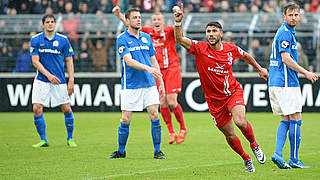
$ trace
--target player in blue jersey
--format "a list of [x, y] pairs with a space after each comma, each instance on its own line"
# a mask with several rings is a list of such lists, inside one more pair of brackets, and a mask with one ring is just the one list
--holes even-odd
[[[300, 9], [298, 5], [293, 2], [291, 2], [284, 6], [283, 15], [284, 22], [278, 30], [275, 36], [272, 46], [270, 58], [269, 77], [268, 81], [270, 102], [274, 114], [281, 115], [282, 119], [278, 128], [276, 138], [276, 149], [274, 155], [272, 156], [272, 160], [280, 169], [303, 168], [309, 168], [298, 159], [298, 152], [301, 138], [300, 134], [302, 105], [301, 91], [299, 86], [298, 73], [302, 74], [313, 83], [318, 80], [318, 76], [314, 73], [308, 71], [298, 65], [297, 43], [295, 36], [296, 33], [295, 28], [300, 19]], [[283, 159], [282, 150], [286, 140], [288, 131], [289, 131], [290, 151], [290, 159], [288, 163]]]
[[[126, 30], [117, 37], [117, 50], [121, 58], [122, 69], [121, 76], [121, 107], [122, 115], [120, 125], [118, 129], [118, 150], [107, 158], [122, 158], [126, 157], [126, 153], [125, 148], [129, 134], [129, 128], [132, 117], [132, 111], [141, 111], [146, 108], [151, 120], [151, 131], [154, 148], [154, 158], [159, 159], [166, 159], [166, 156], [162, 152], [160, 148], [161, 140], [161, 128], [158, 110], [160, 102], [159, 99], [159, 92], [161, 96], [165, 96], [165, 91], [162, 77], [158, 63], [155, 57], [156, 52], [152, 43], [151, 37], [147, 34], [140, 31], [141, 25], [141, 17], [139, 9], [131, 8], [126, 11], [125, 16], [126, 24], [128, 25]], [[156, 77], [160, 84], [159, 91], [157, 89], [155, 79]]]
[[[74, 73], [73, 60], [72, 56], [74, 53], [67, 37], [61, 34], [55, 32], [56, 20], [53, 15], [45, 15], [42, 20], [44, 31], [32, 37], [31, 40], [30, 53], [32, 57], [32, 62], [37, 71], [33, 84], [32, 95], [32, 100], [34, 116], [34, 123], [41, 139], [39, 143], [33, 145], [33, 147], [45, 147], [49, 146], [46, 134], [46, 127], [45, 120], [43, 116], [43, 106], [50, 107], [60, 106], [65, 116], [65, 123], [67, 131], [67, 144], [71, 147], [75, 147], [77, 146], [73, 138], [74, 118], [70, 104], [70, 100], [69, 96], [74, 92]], [[64, 57], [67, 62], [67, 69], [70, 76], [67, 84], [64, 73]]]

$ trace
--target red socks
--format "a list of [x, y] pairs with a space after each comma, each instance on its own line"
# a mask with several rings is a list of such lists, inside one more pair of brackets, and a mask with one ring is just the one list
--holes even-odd
[[253, 149], [257, 147], [258, 145], [255, 139], [255, 138], [252, 127], [251, 126], [249, 122], [247, 120], [247, 127], [244, 129], [240, 129], [242, 133], [250, 143], [251, 150], [252, 149]]
[[250, 156], [244, 151], [242, 146], [241, 143], [240, 139], [236, 136], [235, 139], [230, 142], [229, 143], [228, 139], [226, 139], [229, 145], [235, 152], [241, 156], [244, 161], [248, 161], [246, 160], [250, 159]]
[[186, 130], [186, 129], [183, 116], [183, 111], [179, 103], [176, 108], [172, 110], [175, 116], [177, 121], [178, 121], [180, 125], [180, 129], [182, 130]]
[[173, 127], [172, 124], [172, 120], [170, 108], [168, 106], [165, 108], [160, 108], [160, 112], [162, 117], [168, 128], [169, 132], [170, 133], [174, 133]]

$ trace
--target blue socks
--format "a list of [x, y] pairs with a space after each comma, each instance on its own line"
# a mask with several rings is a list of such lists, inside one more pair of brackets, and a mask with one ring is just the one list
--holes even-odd
[[40, 136], [41, 140], [46, 140], [44, 141], [48, 142], [46, 135], [46, 126], [45, 121], [42, 113], [40, 116], [34, 116], [34, 123], [36, 127], [37, 131]]
[[286, 139], [287, 137], [287, 133], [289, 129], [289, 122], [287, 121], [281, 121], [277, 131], [276, 142], [276, 147], [275, 154], [276, 154], [281, 157], [283, 158], [282, 151], [285, 144]]
[[301, 138], [301, 120], [290, 120], [289, 131], [290, 149], [290, 159], [294, 162], [296, 162], [298, 159], [298, 152], [300, 144]]
[[124, 124], [121, 122], [119, 127], [118, 130], [118, 150], [120, 153], [124, 153], [125, 152], [125, 148], [129, 134], [129, 128], [130, 124]]
[[74, 119], [73, 112], [68, 113], [70, 114], [66, 114], [65, 112], [64, 116], [65, 114], [65, 124], [67, 131], [67, 140], [72, 139], [73, 137], [74, 123]]
[[155, 152], [160, 151], [161, 137], [161, 131], [160, 118], [157, 120], [151, 120], [151, 131], [154, 147]]

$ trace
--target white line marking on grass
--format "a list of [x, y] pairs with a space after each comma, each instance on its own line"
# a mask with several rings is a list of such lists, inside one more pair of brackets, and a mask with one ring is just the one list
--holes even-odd
[[117, 174], [106, 176], [95, 177], [89, 178], [87, 179], [90, 180], [101, 179], [112, 178], [124, 176], [131, 176], [141, 174], [145, 174], [157, 172], [167, 171], [171, 170], [184, 169], [189, 168], [206, 167], [219, 166], [224, 165], [228, 165], [241, 164], [234, 161], [233, 162], [229, 161], [231, 162], [223, 162], [211, 164], [207, 164], [195, 166], [188, 166], [176, 167], [153, 170], [149, 170], [140, 172], [127, 173], [123, 174]]

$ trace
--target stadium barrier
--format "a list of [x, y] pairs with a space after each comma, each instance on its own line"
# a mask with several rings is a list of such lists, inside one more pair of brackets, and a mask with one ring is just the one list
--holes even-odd
[[[119, 73], [77, 73], [75, 76], [75, 91], [71, 98], [71, 103], [72, 107], [75, 112], [83, 111], [104, 112], [120, 112], [120, 92], [121, 86]], [[0, 74], [0, 101], [2, 104], [0, 107], [0, 112], [31, 112], [32, 110], [31, 98], [34, 73], [22, 74], [8, 74]], [[265, 81], [258, 77], [256, 73], [240, 73], [235, 75], [244, 89], [244, 98], [248, 112], [271, 112], [270, 102], [269, 104], [267, 85]], [[203, 94], [199, 78], [197, 73], [184, 73], [183, 76], [182, 91], [179, 95], [178, 99], [182, 107], [185, 112], [194, 112], [209, 111]], [[306, 78], [300, 78], [300, 84], [302, 89], [303, 103], [303, 112], [319, 112], [320, 108], [320, 93], [319, 82], [313, 85]], [[59, 107], [46, 109], [45, 111], [60, 111]]]

